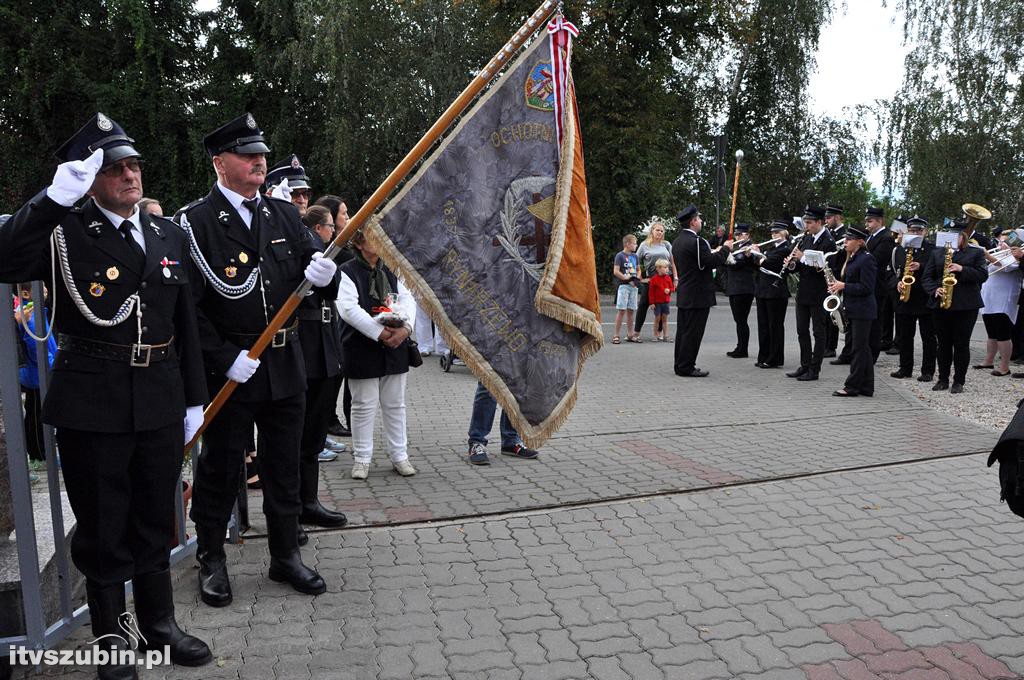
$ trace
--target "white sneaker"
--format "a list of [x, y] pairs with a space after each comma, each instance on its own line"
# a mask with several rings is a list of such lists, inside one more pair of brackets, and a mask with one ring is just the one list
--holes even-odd
[[392, 463], [394, 468], [401, 476], [412, 476], [416, 474], [416, 470], [408, 459], [407, 459]]
[[351, 474], [352, 479], [362, 480], [367, 479], [370, 466], [368, 463], [355, 462], [353, 466]]

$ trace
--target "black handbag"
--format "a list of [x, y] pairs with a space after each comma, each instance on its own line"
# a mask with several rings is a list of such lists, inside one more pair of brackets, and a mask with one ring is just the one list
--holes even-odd
[[408, 357], [408, 365], [413, 368], [422, 366], [423, 362], [422, 356], [420, 353], [417, 342], [409, 338], [406, 342]]

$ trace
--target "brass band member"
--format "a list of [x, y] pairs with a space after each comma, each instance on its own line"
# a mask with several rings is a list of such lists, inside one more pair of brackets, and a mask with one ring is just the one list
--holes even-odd
[[[835, 252], [835, 243], [830, 233], [824, 226], [824, 209], [810, 205], [805, 208], [803, 218], [807, 231], [789, 256], [801, 278], [796, 300], [796, 315], [797, 331], [800, 348], [800, 366], [794, 371], [785, 375], [803, 381], [818, 381], [825, 348], [825, 326], [830, 322], [822, 305], [828, 294], [824, 275], [820, 269], [803, 264], [800, 260], [805, 250], [816, 250], [824, 253]], [[813, 350], [811, 343], [813, 328]]]
[[[787, 273], [783, 263], [792, 250], [788, 236], [789, 222], [777, 220], [771, 224], [771, 237], [777, 239], [776, 243], [767, 247], [760, 265], [755, 286], [759, 345], [756, 366], [760, 368], [778, 368], [784, 365], [785, 319], [790, 294], [786, 279]], [[751, 252], [760, 253], [761, 249], [755, 246]]]
[[[923, 282], [923, 270], [936, 246], [925, 239], [928, 223], [925, 218], [915, 216], [907, 221], [907, 234], [900, 245], [894, 249], [890, 264], [893, 270], [889, 285], [895, 289], [898, 295], [895, 305], [896, 340], [899, 346], [899, 368], [890, 375], [895, 378], [911, 378], [914, 371], [914, 348], [915, 332], [919, 327], [922, 344], [922, 361], [919, 382], [931, 382], [934, 374], [936, 347], [935, 332]], [[903, 280], [908, 277], [913, 278], [908, 298]], [[907, 265], [908, 250], [913, 250], [911, 260]]]
[[852, 352], [849, 375], [843, 389], [833, 392], [833, 396], [845, 397], [860, 396], [873, 396], [874, 388], [873, 360], [869, 339], [871, 328], [877, 317], [876, 281], [878, 270], [876, 260], [865, 251], [864, 244], [869, 234], [863, 229], [852, 225], [847, 227], [844, 247], [848, 257], [840, 271], [840, 278], [828, 290], [833, 294], [842, 294], [847, 314], [847, 332]]
[[[750, 333], [748, 319], [755, 292], [754, 277], [758, 267], [758, 258], [748, 251], [734, 254], [727, 262], [728, 272], [726, 283], [726, 293], [729, 298], [730, 307], [736, 327], [737, 341], [736, 348], [726, 353], [733, 358], [747, 358]], [[750, 229], [749, 224], [736, 224], [734, 230], [736, 241], [733, 251], [752, 245], [749, 235]]]
[[[937, 392], [949, 389], [951, 393], [962, 393], [970, 358], [969, 342], [977, 319], [978, 311], [983, 305], [981, 297], [981, 285], [988, 277], [983, 248], [971, 246], [967, 243], [966, 234], [960, 233], [957, 238], [959, 249], [935, 248], [925, 268], [923, 284], [933, 316], [933, 322], [937, 337], [937, 357], [938, 379], [932, 389]], [[942, 309], [940, 302], [951, 295], [949, 309]], [[953, 384], [949, 384], [951, 363], [953, 367]], [[954, 227], [958, 232], [962, 225], [954, 222]], [[951, 285], [944, 285], [944, 279], [955, 282]]]
[[[1013, 331], [1019, 310], [1018, 303], [1021, 291], [1021, 270], [1019, 266], [1020, 248], [1012, 248], [1007, 242], [1008, 234], [999, 234], [998, 239], [998, 246], [993, 253], [986, 252], [989, 276], [982, 287], [982, 298], [984, 307], [981, 312], [988, 339], [986, 356], [982, 364], [973, 367], [977, 369], [990, 369], [993, 376], [1002, 377], [1010, 375], [1009, 365], [1011, 356]], [[1000, 359], [999, 367], [995, 367], [995, 357], [998, 352]]]
[[878, 357], [884, 347], [891, 346], [893, 340], [892, 315], [892, 308], [886, 285], [886, 278], [890, 265], [890, 260], [895, 243], [889, 230], [884, 227], [883, 218], [883, 208], [867, 207], [865, 214], [864, 229], [869, 235], [865, 243], [865, 249], [874, 256], [878, 272], [875, 295], [878, 310], [875, 322], [871, 328], [869, 342], [874, 362]]

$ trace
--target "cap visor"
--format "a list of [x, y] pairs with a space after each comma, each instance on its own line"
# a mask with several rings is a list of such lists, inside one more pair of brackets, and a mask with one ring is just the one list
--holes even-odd
[[268, 154], [272, 151], [262, 142], [254, 142], [236, 147], [227, 151], [232, 153], [241, 154]]
[[131, 146], [126, 144], [121, 144], [113, 147], [105, 148], [103, 156], [104, 164], [104, 168], [125, 158], [132, 157], [141, 157], [141, 154]]

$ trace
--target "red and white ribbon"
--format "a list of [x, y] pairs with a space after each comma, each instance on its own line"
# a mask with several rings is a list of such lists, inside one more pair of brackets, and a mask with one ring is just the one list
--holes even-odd
[[554, 110], [558, 143], [560, 148], [563, 138], [563, 116], [565, 108], [565, 100], [570, 67], [572, 39], [578, 36], [579, 31], [572, 23], [567, 21], [560, 14], [548, 23], [548, 28], [552, 66], [552, 74], [554, 90]]

